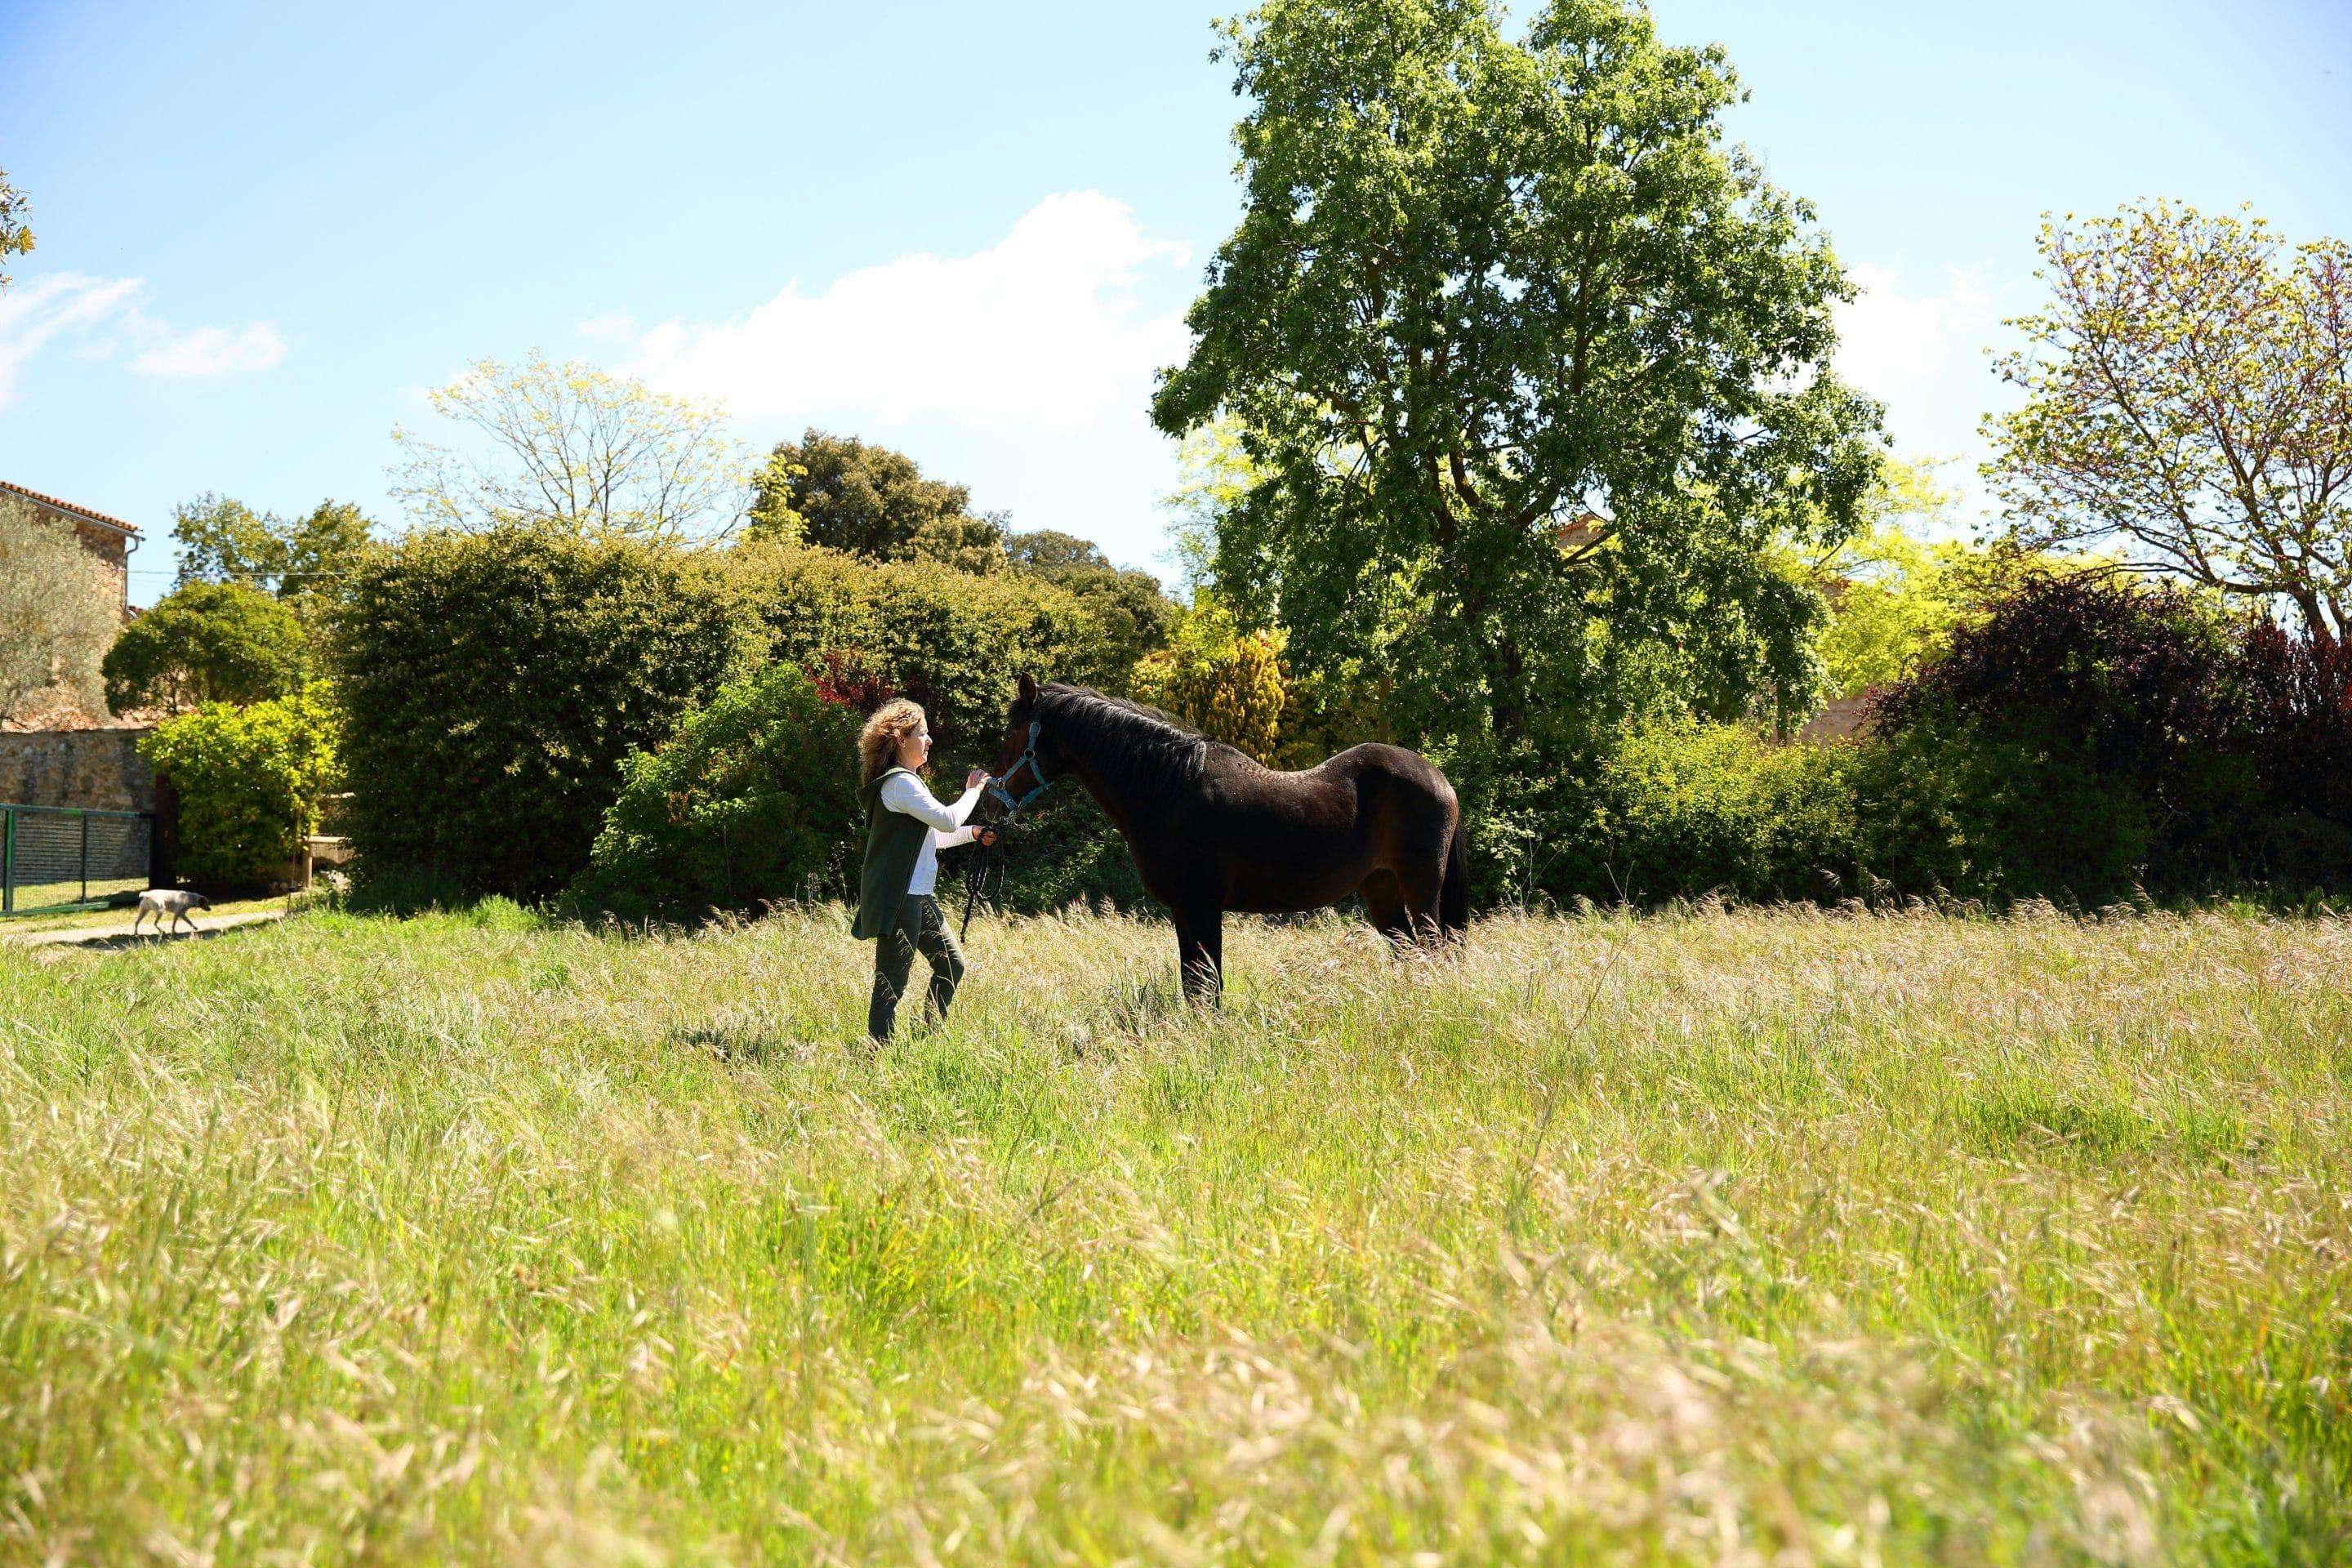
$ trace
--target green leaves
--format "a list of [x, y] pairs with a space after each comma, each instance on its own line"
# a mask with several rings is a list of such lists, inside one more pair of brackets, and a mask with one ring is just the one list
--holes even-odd
[[1515, 44], [1486, 0], [1373, 0], [1343, 7], [1275, 0], [1227, 32], [1247, 114], [1236, 130], [1248, 204], [1189, 318], [1198, 341], [1188, 363], [1164, 376], [1152, 414], [1171, 435], [1235, 420], [1252, 484], [1218, 519], [1214, 576], [1240, 608], [1290, 629], [1293, 656], [1317, 673], [1375, 664], [1397, 679], [1391, 708], [1407, 731], [1466, 750], [1554, 744], [1627, 700], [1653, 648], [1670, 647], [1697, 661], [1711, 703], [1802, 695], [1814, 599], [1770, 569], [1775, 541], [1840, 534], [1875, 472], [1876, 409], [1825, 373], [1843, 274], [1800, 203], [1771, 187], [1716, 122], [1738, 89], [1719, 51], [1663, 47], [1643, 10], [1610, 0], [1557, 0]]
[[368, 544], [373, 524], [355, 504], [328, 500], [299, 519], [255, 512], [240, 500], [207, 493], [175, 509], [173, 533], [180, 553], [177, 584], [236, 583], [267, 590], [289, 600], [306, 601], [332, 589]]
[[619, 799], [608, 809], [579, 888], [588, 899], [625, 916], [699, 916], [711, 910], [751, 910], [764, 901], [840, 894], [846, 889], [849, 860], [860, 846], [854, 755], [862, 717], [855, 710], [824, 700], [807, 674], [782, 665], [722, 689], [707, 708], [688, 716], [671, 739], [627, 758]]
[[174, 590], [125, 627], [101, 662], [109, 706], [118, 711], [157, 707], [175, 713], [209, 703], [252, 704], [299, 691], [309, 673], [310, 653], [303, 627], [290, 608], [259, 589], [239, 583], [194, 582]]
[[[19, 190], [9, 182], [5, 170], [0, 170], [0, 262], [14, 255], [29, 254], [35, 247], [35, 236], [26, 221], [30, 205]], [[5, 290], [9, 279], [5, 269], [0, 269], [0, 290]]]

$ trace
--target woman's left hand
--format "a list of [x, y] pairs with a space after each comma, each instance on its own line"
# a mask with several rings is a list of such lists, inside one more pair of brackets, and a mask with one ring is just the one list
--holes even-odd
[[984, 768], [973, 767], [968, 772], [963, 787], [968, 791], [989, 782], [990, 776]]
[[997, 842], [998, 831], [992, 826], [982, 826], [976, 829], [974, 841], [984, 847], [992, 847]]

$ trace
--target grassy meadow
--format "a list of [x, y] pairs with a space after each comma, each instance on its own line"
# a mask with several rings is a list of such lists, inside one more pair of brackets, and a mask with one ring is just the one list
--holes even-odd
[[404, 921], [333, 912], [123, 952], [0, 948], [0, 1563], [2319, 1563], [2352, 1556], [2352, 922], [2229, 912], [1978, 917], [1752, 911], [1485, 919], [1459, 958], [1399, 962], [1342, 920], [1232, 929], [1223, 1010], [1183, 1008], [1164, 929], [1116, 917], [974, 923], [971, 976], [952, 1023], [872, 1058], [857, 1050], [869, 952], [830, 908], [685, 936], [633, 938], [544, 924], [499, 904]]

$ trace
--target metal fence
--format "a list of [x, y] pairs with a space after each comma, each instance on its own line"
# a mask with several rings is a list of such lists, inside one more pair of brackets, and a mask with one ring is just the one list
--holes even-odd
[[129, 900], [150, 886], [154, 820], [150, 814], [0, 805], [0, 915], [99, 906]]

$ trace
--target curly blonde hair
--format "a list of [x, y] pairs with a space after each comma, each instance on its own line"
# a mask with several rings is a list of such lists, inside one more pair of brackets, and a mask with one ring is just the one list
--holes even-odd
[[924, 710], [917, 702], [902, 698], [886, 702], [866, 720], [857, 742], [863, 783], [870, 783], [897, 763], [900, 742], [928, 725]]

